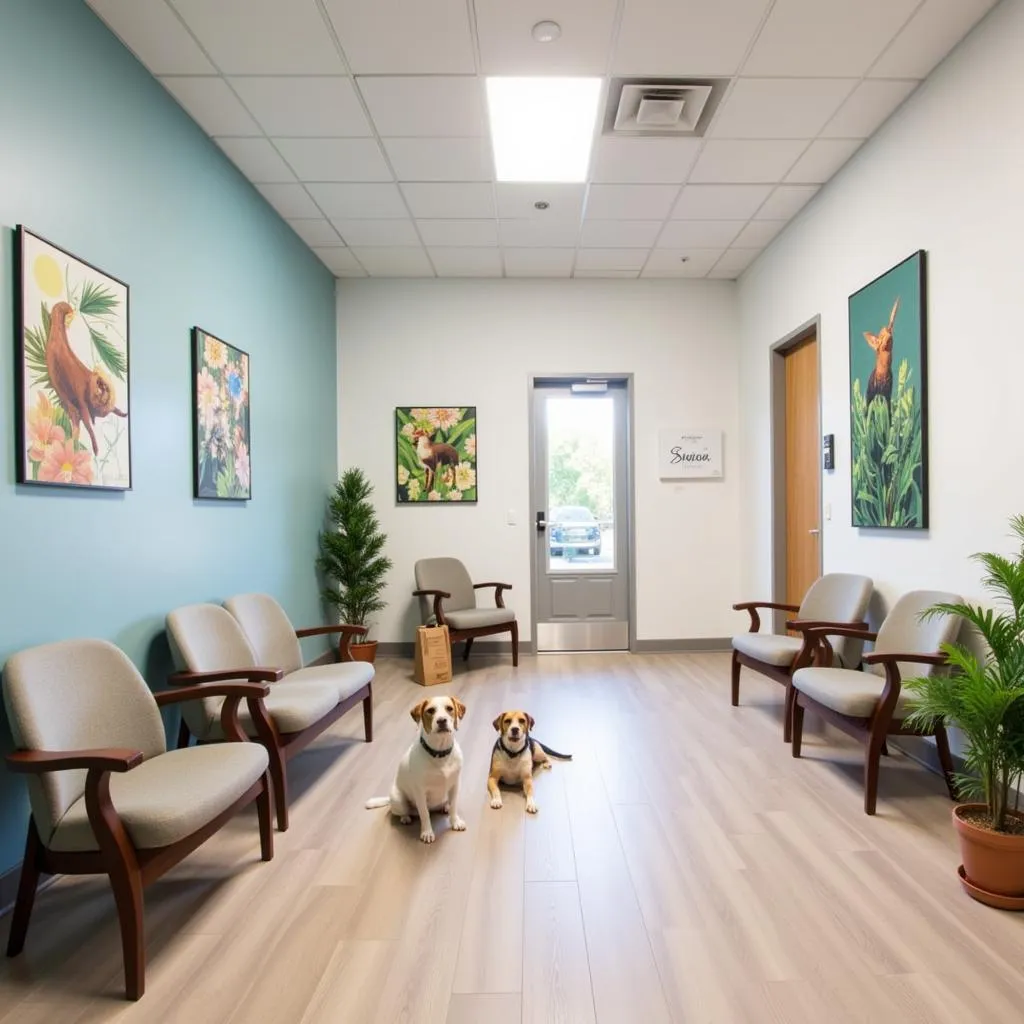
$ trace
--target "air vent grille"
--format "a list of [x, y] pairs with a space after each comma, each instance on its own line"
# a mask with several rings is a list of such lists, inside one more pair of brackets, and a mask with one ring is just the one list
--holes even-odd
[[609, 91], [609, 105], [606, 113], [605, 134], [622, 135], [674, 137], [703, 135], [704, 130], [724, 90], [725, 81], [711, 80], [692, 81], [640, 80], [614, 80]]

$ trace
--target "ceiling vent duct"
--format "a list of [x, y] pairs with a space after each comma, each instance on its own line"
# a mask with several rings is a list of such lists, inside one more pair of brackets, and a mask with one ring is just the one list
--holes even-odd
[[605, 134], [629, 136], [685, 137], [702, 135], [724, 91], [727, 80], [676, 81], [672, 80], [635, 80], [617, 79], [612, 81], [605, 121]]

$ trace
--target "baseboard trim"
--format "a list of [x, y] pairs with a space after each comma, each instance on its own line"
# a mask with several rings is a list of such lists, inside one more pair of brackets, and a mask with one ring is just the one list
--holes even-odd
[[[378, 642], [377, 657], [410, 659], [414, 658], [415, 648], [414, 642]], [[511, 641], [490, 641], [477, 640], [470, 655], [471, 659], [478, 655], [511, 655]], [[534, 653], [534, 645], [532, 640], [520, 640], [519, 645], [519, 653], [528, 655]]]
[[636, 640], [634, 647], [634, 653], [704, 652], [718, 652], [731, 650], [731, 638], [715, 638], [671, 638], [648, 640]]
[[[942, 776], [943, 772], [938, 759], [937, 749], [932, 738], [909, 735], [911, 736], [894, 736], [889, 738], [889, 743], [917, 763], [936, 774]], [[952, 753], [953, 766], [957, 772], [963, 772], [965, 767], [964, 759], [956, 753]]]

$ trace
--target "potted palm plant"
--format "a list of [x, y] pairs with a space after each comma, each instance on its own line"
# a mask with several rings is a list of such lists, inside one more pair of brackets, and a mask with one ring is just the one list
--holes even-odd
[[1024, 772], [1024, 516], [1015, 516], [1010, 523], [1021, 546], [1012, 558], [988, 551], [974, 556], [984, 567], [983, 586], [993, 594], [996, 607], [984, 608], [967, 602], [933, 607], [926, 614], [952, 613], [960, 616], [974, 627], [987, 648], [980, 657], [962, 643], [942, 645], [953, 671], [910, 680], [903, 685], [913, 694], [908, 724], [922, 726], [939, 719], [963, 732], [966, 744], [963, 754], [966, 772], [956, 778], [959, 795], [966, 802], [954, 807], [953, 820], [960, 837], [963, 864], [958, 871], [965, 891], [981, 902], [1006, 909], [1024, 909], [1024, 814], [1020, 813], [1018, 788]]
[[[325, 601], [337, 609], [343, 623], [368, 627], [370, 617], [387, 606], [381, 597], [392, 562], [383, 552], [387, 537], [380, 529], [375, 509], [370, 499], [374, 488], [360, 468], [350, 468], [344, 472], [329, 499], [328, 512], [330, 527], [320, 533], [317, 565], [328, 582], [322, 593]], [[349, 644], [353, 659], [373, 662], [376, 654], [377, 640]]]

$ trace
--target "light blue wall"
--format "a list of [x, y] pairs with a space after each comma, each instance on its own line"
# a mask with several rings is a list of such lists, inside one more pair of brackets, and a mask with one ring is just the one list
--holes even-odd
[[[334, 279], [211, 142], [80, 0], [0, 0], [0, 594], [0, 662], [22, 647], [66, 637], [98, 635], [120, 645], [157, 687], [167, 664], [162, 632], [164, 613], [177, 605], [258, 589], [276, 594], [293, 618], [309, 625], [322, 619], [313, 564], [326, 493], [336, 473], [336, 372]], [[12, 228], [20, 223], [130, 284], [133, 490], [122, 495], [15, 487]], [[253, 501], [245, 504], [192, 501], [189, 330], [195, 323], [248, 351], [251, 357]], [[0, 874], [20, 860], [28, 809], [21, 783], [0, 767]], [[0, 718], [0, 751], [11, 747], [7, 723]]]

